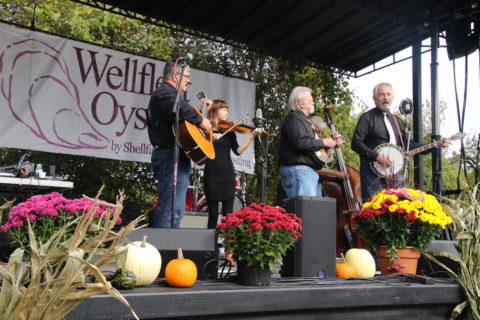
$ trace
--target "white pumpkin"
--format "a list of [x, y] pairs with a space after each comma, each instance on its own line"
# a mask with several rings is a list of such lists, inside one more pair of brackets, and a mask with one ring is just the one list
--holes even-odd
[[360, 249], [352, 248], [347, 251], [345, 257], [345, 261], [348, 263], [353, 264], [357, 271], [359, 277], [369, 278], [375, 276], [376, 268], [375, 261], [372, 255], [368, 250], [364, 249]]
[[158, 276], [160, 272], [162, 260], [159, 251], [152, 245], [146, 242], [147, 236], [145, 235], [142, 241], [136, 241], [128, 244], [120, 248], [117, 263], [117, 268], [121, 268], [125, 271], [129, 271], [135, 274], [137, 281], [136, 286], [142, 286], [151, 284]]

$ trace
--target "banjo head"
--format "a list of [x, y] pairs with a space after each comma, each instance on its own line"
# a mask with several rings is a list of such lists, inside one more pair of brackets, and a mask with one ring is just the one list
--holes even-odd
[[398, 146], [391, 144], [386, 143], [378, 146], [373, 150], [380, 154], [388, 156], [393, 162], [392, 166], [387, 168], [376, 161], [371, 162], [371, 167], [374, 173], [378, 176], [382, 177], [392, 175], [396, 175], [404, 169], [405, 165], [405, 158], [403, 150]]

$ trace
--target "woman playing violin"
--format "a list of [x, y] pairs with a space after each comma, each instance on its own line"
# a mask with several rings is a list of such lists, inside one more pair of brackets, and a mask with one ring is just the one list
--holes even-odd
[[235, 176], [234, 169], [230, 153], [231, 150], [237, 155], [242, 154], [257, 135], [264, 131], [260, 127], [253, 130], [242, 145], [238, 144], [235, 132], [231, 131], [223, 134], [219, 127], [219, 123], [228, 121], [228, 104], [222, 100], [213, 100], [213, 103], [208, 112], [208, 117], [212, 125], [214, 132], [214, 137], [215, 159], [206, 161], [204, 175], [204, 190], [207, 202], [209, 216], [208, 217], [208, 228], [216, 228], [219, 212], [219, 203], [222, 202], [222, 215], [233, 212], [233, 208], [235, 193]]

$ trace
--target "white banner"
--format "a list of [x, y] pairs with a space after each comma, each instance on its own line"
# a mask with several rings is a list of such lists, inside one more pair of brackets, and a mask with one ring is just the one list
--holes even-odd
[[[2, 130], [0, 137], [0, 147], [7, 147], [133, 161], [150, 162], [152, 147], [149, 142], [146, 125], [146, 111], [152, 91], [161, 83], [164, 62], [45, 34], [0, 23], [0, 123]], [[254, 118], [255, 86], [253, 82], [230, 78], [216, 74], [193, 69], [186, 98], [194, 105], [200, 105], [195, 95], [202, 90], [210, 99], [223, 99], [229, 103], [230, 120], [237, 120], [247, 113]], [[254, 165], [253, 144], [239, 157], [232, 155], [236, 170], [253, 173]], [[237, 135], [240, 144], [244, 141], [246, 135]]]

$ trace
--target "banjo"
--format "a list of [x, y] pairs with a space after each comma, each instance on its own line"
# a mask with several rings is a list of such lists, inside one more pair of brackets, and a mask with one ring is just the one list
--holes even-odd
[[[406, 163], [406, 159], [411, 157], [426, 150], [431, 148], [436, 147], [442, 144], [442, 139], [422, 146], [418, 148], [406, 152], [399, 146], [387, 143], [381, 144], [377, 146], [374, 150], [380, 154], [388, 156], [392, 160], [393, 164], [388, 168], [382, 165], [376, 161], [371, 162], [371, 168], [374, 173], [379, 177], [383, 177], [391, 175], [395, 175], [402, 171], [405, 167]], [[453, 141], [459, 139], [463, 136], [460, 131], [449, 138]]]

